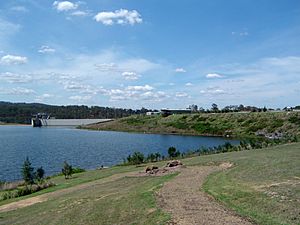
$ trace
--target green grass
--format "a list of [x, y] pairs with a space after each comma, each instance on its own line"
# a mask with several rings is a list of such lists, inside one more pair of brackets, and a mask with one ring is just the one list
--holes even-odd
[[283, 145], [261, 150], [253, 150], [249, 151], [226, 153], [192, 158], [183, 161], [188, 165], [204, 165], [212, 162], [217, 163], [228, 161], [234, 163], [235, 167], [227, 171], [210, 175], [204, 185], [203, 189], [228, 207], [233, 209], [243, 216], [250, 218], [259, 224], [269, 225], [284, 224], [300, 224], [300, 206], [299, 208], [300, 199], [300, 143], [294, 144]]
[[108, 182], [89, 187], [79, 191], [72, 192], [63, 196], [50, 199], [46, 202], [40, 203], [14, 211], [0, 214], [0, 224], [148, 224], [165, 224], [170, 219], [169, 215], [157, 208], [154, 195], [154, 191], [158, 189], [163, 183], [176, 175], [169, 175], [162, 177], [125, 177], [112, 182]]
[[134, 166], [116, 166], [111, 168], [100, 170], [93, 170], [81, 173], [75, 174], [73, 175], [71, 179], [65, 179], [64, 176], [55, 176], [49, 180], [53, 182], [57, 185], [56, 186], [45, 189], [27, 196], [20, 197], [16, 199], [10, 199], [2, 201], [0, 201], [0, 205], [3, 205], [11, 202], [18, 201], [24, 199], [42, 194], [51, 192], [75, 186], [84, 183], [108, 177], [113, 175], [116, 174], [134, 171], [137, 171], [141, 169]]
[[291, 136], [296, 136], [300, 137], [300, 112], [264, 112], [256, 113], [252, 112], [250, 113], [232, 113], [202, 114], [172, 115], [167, 117], [157, 116], [159, 115], [151, 116], [138, 115], [119, 119], [118, 120], [106, 123], [87, 126], [86, 129], [105, 130], [111, 130], [131, 132], [162, 133], [172, 133], [192, 135], [215, 135], [219, 136], [230, 135], [234, 137], [254, 137], [256, 131], [274, 132], [279, 131]]
[[[300, 224], [300, 143], [277, 146], [258, 150], [224, 153], [183, 159], [184, 164], [188, 166], [196, 166], [220, 164], [222, 162], [232, 162], [235, 166], [228, 170], [211, 174], [207, 179], [202, 189], [226, 206], [234, 210], [239, 214], [252, 220], [258, 224], [274, 225], [278, 224]], [[120, 166], [102, 170], [89, 171], [75, 175], [73, 179], [66, 180], [62, 177], [54, 177], [53, 181], [58, 184], [56, 187], [36, 193], [26, 197], [31, 197], [43, 193], [66, 188], [93, 181], [98, 183], [83, 189], [71, 192], [55, 197], [51, 197], [48, 201], [13, 211], [0, 214], [0, 224], [166, 224], [170, 216], [159, 209], [155, 201], [154, 192], [166, 181], [175, 177], [175, 174], [162, 177], [124, 177], [114, 181], [98, 182], [102, 179], [117, 174], [133, 171], [142, 170], [144, 167]], [[166, 163], [160, 161], [157, 165], [161, 166]]]

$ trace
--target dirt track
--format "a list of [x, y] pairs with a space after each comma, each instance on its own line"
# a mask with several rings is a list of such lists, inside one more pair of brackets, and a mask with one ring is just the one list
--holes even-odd
[[200, 189], [206, 177], [211, 173], [222, 169], [226, 169], [231, 164], [224, 164], [220, 166], [207, 166], [183, 168], [180, 174], [174, 179], [164, 184], [163, 188], [159, 192], [157, 196], [158, 201], [161, 207], [172, 215], [172, 221], [168, 224], [193, 225], [226, 225], [224, 224], [233, 225], [248, 225], [253, 224], [248, 221], [240, 217], [233, 212], [227, 209], [214, 200], [213, 198], [209, 196]]

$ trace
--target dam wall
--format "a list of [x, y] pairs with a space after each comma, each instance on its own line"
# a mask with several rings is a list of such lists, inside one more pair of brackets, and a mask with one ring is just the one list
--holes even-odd
[[41, 124], [36, 126], [77, 126], [93, 124], [98, 123], [102, 123], [112, 121], [112, 119], [36, 119], [40, 122], [37, 123], [37, 121], [33, 121], [32, 124], [34, 127], [34, 124]]

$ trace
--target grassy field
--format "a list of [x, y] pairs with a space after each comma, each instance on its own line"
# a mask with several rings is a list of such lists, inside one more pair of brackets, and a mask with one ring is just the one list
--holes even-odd
[[230, 135], [236, 137], [243, 137], [254, 136], [256, 131], [263, 131], [270, 133], [277, 131], [290, 135], [300, 136], [300, 112], [264, 112], [256, 113], [252, 112], [250, 113], [234, 113], [202, 114], [172, 115], [167, 117], [163, 117], [158, 115], [154, 116], [146, 116], [142, 115], [123, 118], [118, 120], [106, 123], [87, 126], [88, 129], [103, 130], [111, 130], [133, 132], [158, 133], [171, 133], [197, 135], [215, 135], [219, 136]]
[[234, 163], [235, 167], [227, 171], [210, 175], [204, 185], [203, 189], [227, 206], [233, 209], [242, 215], [253, 219], [256, 223], [265, 225], [286, 224], [300, 224], [300, 143], [295, 144], [283, 145], [267, 149], [228, 153], [192, 158], [185, 161], [186, 165], [200, 165], [225, 161], [229, 161]]
[[[48, 201], [37, 204], [10, 212], [0, 213], [0, 224], [166, 224], [170, 216], [160, 210], [156, 204], [154, 193], [167, 180], [174, 179], [175, 174], [162, 177], [131, 177], [121, 176], [115, 180], [108, 179], [117, 174], [121, 175], [126, 172], [143, 170], [132, 166], [121, 166], [103, 170], [89, 171], [84, 173], [76, 174], [74, 178], [66, 181], [63, 177], [56, 177], [52, 179], [58, 184], [55, 188], [61, 191], [68, 187], [77, 187], [81, 184], [90, 184], [86, 188], [51, 197]], [[300, 143], [277, 146], [265, 149], [226, 153], [189, 158], [183, 160], [184, 164], [191, 166], [197, 166], [217, 164], [224, 162], [232, 162], [234, 167], [226, 171], [211, 174], [206, 181], [204, 187], [199, 187], [213, 196], [228, 207], [233, 209], [241, 215], [248, 217], [259, 224], [300, 224]], [[41, 192], [55, 191], [50, 189]], [[158, 164], [163, 165], [164, 161]]]

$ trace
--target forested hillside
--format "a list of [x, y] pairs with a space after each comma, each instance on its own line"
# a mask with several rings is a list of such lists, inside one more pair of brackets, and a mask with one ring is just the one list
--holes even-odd
[[0, 122], [10, 123], [14, 123], [29, 124], [32, 116], [37, 113], [43, 112], [49, 114], [54, 117], [58, 119], [71, 119], [78, 118], [76, 119], [93, 118], [117, 118], [144, 113], [149, 110], [143, 108], [139, 110], [126, 109], [118, 108], [114, 108], [94, 106], [89, 107], [84, 105], [80, 106], [75, 105], [63, 106], [58, 106], [50, 105], [35, 103], [18, 103], [0, 102]]

